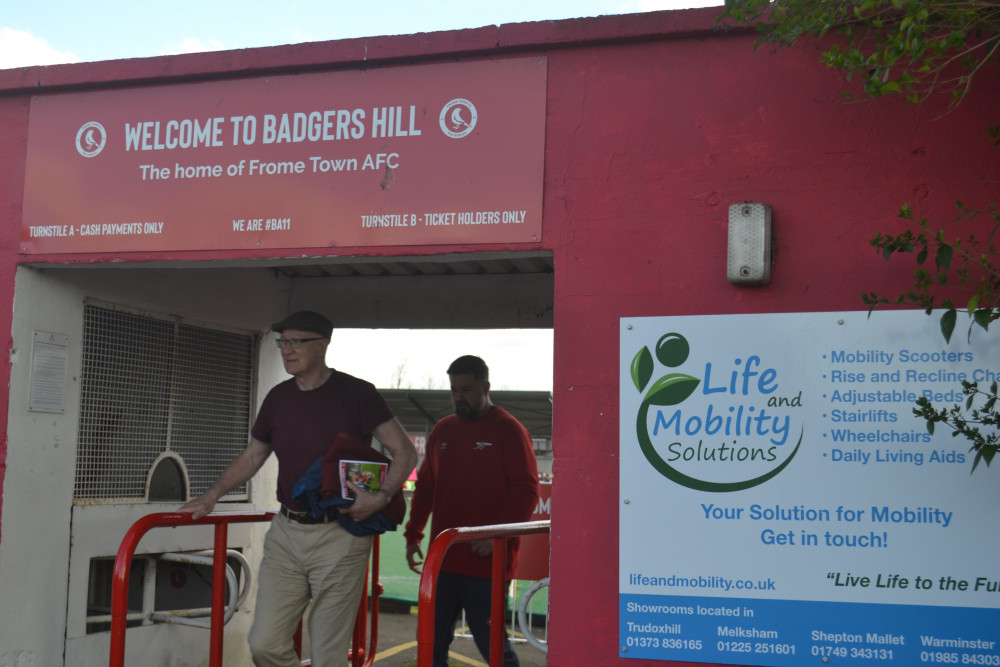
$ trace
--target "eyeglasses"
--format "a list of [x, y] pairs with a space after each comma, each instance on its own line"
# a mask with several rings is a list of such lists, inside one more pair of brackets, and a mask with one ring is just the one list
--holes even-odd
[[313, 337], [311, 338], [279, 338], [275, 340], [276, 345], [279, 349], [283, 349], [287, 347], [290, 347], [295, 350], [299, 349], [304, 342], [307, 342], [325, 339], [321, 337]]

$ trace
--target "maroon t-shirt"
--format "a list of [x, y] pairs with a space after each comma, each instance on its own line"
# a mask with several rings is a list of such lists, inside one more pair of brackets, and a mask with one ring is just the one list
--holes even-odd
[[312, 464], [325, 453], [341, 430], [370, 443], [374, 428], [394, 417], [388, 406], [372, 384], [344, 373], [334, 370], [328, 380], [318, 388], [308, 391], [300, 391], [293, 378], [273, 387], [264, 400], [252, 430], [253, 437], [271, 446], [279, 462], [277, 497], [281, 503], [296, 511], [308, 510], [290, 498], [295, 484]]

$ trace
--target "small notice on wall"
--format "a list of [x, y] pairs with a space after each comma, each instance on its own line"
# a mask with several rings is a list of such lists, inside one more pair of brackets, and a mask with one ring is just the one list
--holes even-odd
[[29, 410], [37, 412], [65, 413], [66, 386], [69, 336], [40, 331], [36, 331], [34, 335], [31, 362], [31, 379], [29, 405]]

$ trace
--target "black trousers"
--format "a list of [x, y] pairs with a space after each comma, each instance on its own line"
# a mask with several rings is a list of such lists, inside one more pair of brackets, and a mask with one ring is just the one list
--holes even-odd
[[[464, 608], [466, 619], [476, 645], [484, 659], [489, 663], [490, 633], [490, 607], [491, 579], [474, 577], [446, 572], [440, 572], [436, 591], [435, 630], [433, 663], [434, 667], [447, 667], [448, 651], [454, 637], [455, 626]], [[503, 667], [519, 667], [519, 661], [511, 646], [505, 628], [503, 647]], [[496, 620], [504, 625], [504, 618]]]

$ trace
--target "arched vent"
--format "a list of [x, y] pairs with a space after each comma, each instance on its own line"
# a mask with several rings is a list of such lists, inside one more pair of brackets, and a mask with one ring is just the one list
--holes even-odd
[[187, 500], [187, 489], [186, 476], [177, 460], [171, 457], [166, 456], [159, 459], [152, 470], [149, 480], [148, 489], [148, 502], [183, 502]]

